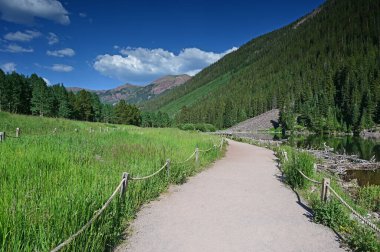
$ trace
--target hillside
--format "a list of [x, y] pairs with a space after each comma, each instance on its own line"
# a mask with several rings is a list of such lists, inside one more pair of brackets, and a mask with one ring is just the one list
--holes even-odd
[[[170, 75], [162, 77], [145, 86], [141, 86], [130, 84], [125, 84], [121, 86], [111, 89], [107, 90], [87, 90], [97, 94], [103, 103], [114, 104], [121, 100], [125, 100], [129, 103], [137, 103], [148, 100], [161, 94], [168, 90], [181, 85], [192, 78], [188, 75], [184, 74], [182, 75]], [[75, 87], [71, 87], [67, 89], [74, 92], [82, 91], [82, 88]]]
[[202, 71], [185, 84], [145, 103], [143, 107], [149, 111], [159, 110], [170, 113], [180, 123], [204, 122], [213, 124], [219, 128], [227, 128], [237, 123], [277, 107], [284, 112], [283, 124], [290, 129], [296, 120], [295, 114], [299, 115], [297, 122], [317, 131], [358, 131], [363, 128], [371, 127], [374, 123], [380, 123], [380, 31], [380, 2], [376, 0], [329, 0], [311, 13], [280, 29], [254, 39]]

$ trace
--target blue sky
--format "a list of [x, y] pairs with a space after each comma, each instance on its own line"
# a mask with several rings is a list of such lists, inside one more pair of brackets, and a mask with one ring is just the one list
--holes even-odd
[[26, 75], [37, 73], [52, 84], [62, 83], [66, 86], [76, 86], [95, 89], [109, 89], [125, 83], [146, 84], [163, 75], [185, 73], [193, 75], [205, 67], [254, 38], [283, 26], [310, 12], [324, 2], [323, 0], [291, 0], [285, 1], [275, 0], [257, 1], [191, 0], [183, 1], [179, 0], [155, 1], [141, 0], [137, 1], [121, 0], [0, 0], [1, 29], [0, 38], [0, 67], [6, 71], [15, 70]]

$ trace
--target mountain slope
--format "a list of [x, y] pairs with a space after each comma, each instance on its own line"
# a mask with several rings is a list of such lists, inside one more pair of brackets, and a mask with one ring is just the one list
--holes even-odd
[[[143, 101], [148, 100], [161, 94], [168, 90], [181, 85], [192, 78], [188, 75], [185, 74], [181, 75], [170, 75], [162, 77], [145, 86], [139, 86], [131, 84], [125, 84], [116, 88], [107, 90], [87, 90], [95, 93], [98, 95], [102, 102], [112, 104], [116, 103], [121, 100], [125, 100], [129, 103], [138, 103]], [[66, 88], [70, 91], [77, 92], [83, 89], [81, 88], [75, 87]]]
[[[363, 127], [370, 127], [375, 121], [380, 124], [380, 2], [376, 0], [329, 0], [318, 9], [283, 28], [257, 38], [244, 45], [236, 51], [227, 55], [219, 61], [200, 72], [184, 85], [173, 89], [163, 95], [144, 104], [144, 110], [166, 110], [180, 122], [209, 122], [220, 128], [225, 128], [274, 108], [278, 108], [288, 116], [283, 118], [291, 128], [295, 115], [300, 115], [300, 123], [317, 130], [358, 130]], [[198, 88], [208, 85], [225, 74], [231, 75], [228, 82], [200, 95], [193, 95]], [[186, 97], [186, 102], [182, 102], [180, 108], [177, 101]]]

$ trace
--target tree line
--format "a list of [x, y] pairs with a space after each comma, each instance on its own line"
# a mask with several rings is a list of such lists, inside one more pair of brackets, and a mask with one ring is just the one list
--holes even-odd
[[97, 94], [84, 90], [75, 93], [66, 89], [62, 84], [48, 86], [44, 79], [35, 74], [28, 77], [14, 72], [6, 74], [0, 69], [0, 111], [30, 115], [65, 118], [70, 119], [97, 122], [101, 122], [121, 124], [141, 125], [141, 112], [136, 106], [128, 104], [123, 100], [115, 105], [102, 104]]

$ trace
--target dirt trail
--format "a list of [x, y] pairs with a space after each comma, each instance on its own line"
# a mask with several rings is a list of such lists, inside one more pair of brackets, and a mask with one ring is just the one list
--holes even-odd
[[222, 251], [314, 251], [345, 251], [339, 247], [336, 235], [328, 228], [311, 222], [308, 210], [298, 199], [295, 193], [279, 181], [280, 172], [276, 166], [275, 157], [272, 151], [247, 144], [230, 141], [226, 157], [216, 162], [212, 167], [192, 178], [184, 185], [171, 187], [159, 200], [149, 203], [139, 213], [131, 228], [131, 233], [127, 240], [116, 249], [116, 251], [151, 252]]

